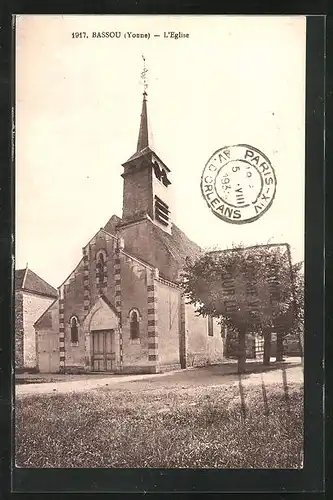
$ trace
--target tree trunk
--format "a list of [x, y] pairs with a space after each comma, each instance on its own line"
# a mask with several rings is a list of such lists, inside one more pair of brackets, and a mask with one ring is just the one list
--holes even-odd
[[221, 326], [221, 336], [222, 342], [223, 356], [224, 358], [228, 357], [228, 337], [227, 328], [223, 326]]
[[246, 369], [246, 333], [244, 329], [240, 329], [242, 330], [239, 330], [238, 339], [238, 373], [245, 373]]
[[223, 338], [222, 341], [223, 357], [227, 358], [229, 353], [228, 352], [228, 343], [227, 338]]
[[271, 333], [270, 331], [266, 331], [265, 333], [264, 331], [264, 347], [263, 364], [267, 366], [270, 364], [270, 360], [271, 344]]
[[276, 348], [276, 361], [283, 361], [284, 348], [283, 343], [283, 334], [281, 333], [277, 333]]

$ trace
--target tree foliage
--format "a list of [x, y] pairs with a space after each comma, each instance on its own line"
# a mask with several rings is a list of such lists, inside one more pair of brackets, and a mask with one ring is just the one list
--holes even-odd
[[299, 262], [292, 266], [293, 277], [294, 291], [294, 297], [293, 320], [291, 329], [291, 333], [298, 335], [303, 335], [304, 329], [304, 283], [303, 262]]
[[[197, 314], [204, 316], [208, 315], [219, 318], [225, 326], [238, 330], [256, 332], [275, 328], [284, 329], [285, 333], [289, 332], [290, 328], [297, 329], [302, 322], [304, 295], [303, 289], [304, 283], [302, 276], [302, 263], [297, 263], [290, 268], [289, 249], [287, 245], [274, 246], [268, 245], [253, 247], [234, 247], [226, 251], [205, 252], [194, 261], [187, 259], [183, 274], [183, 284], [185, 296], [188, 303], [195, 305]], [[232, 310], [228, 310], [225, 303], [234, 303]]]

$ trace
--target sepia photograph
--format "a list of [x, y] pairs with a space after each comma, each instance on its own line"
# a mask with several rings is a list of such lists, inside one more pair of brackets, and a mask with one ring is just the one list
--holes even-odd
[[15, 468], [303, 469], [304, 439], [304, 312], [306, 16], [86, 15], [15, 15], [15, 259], [14, 452]]

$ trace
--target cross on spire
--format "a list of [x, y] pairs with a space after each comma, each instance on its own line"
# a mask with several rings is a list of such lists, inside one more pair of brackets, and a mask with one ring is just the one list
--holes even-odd
[[147, 91], [148, 86], [147, 79], [147, 74], [148, 70], [146, 67], [146, 60], [144, 55], [142, 55], [143, 61], [143, 70], [141, 73], [141, 77], [143, 81], [144, 91], [143, 95], [146, 96], [147, 94], [146, 89]]

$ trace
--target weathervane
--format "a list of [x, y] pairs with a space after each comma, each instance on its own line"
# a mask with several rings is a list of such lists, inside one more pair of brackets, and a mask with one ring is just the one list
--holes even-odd
[[143, 54], [142, 57], [144, 62], [144, 66], [143, 70], [141, 74], [141, 76], [143, 80], [144, 90], [144, 94], [146, 94], [146, 91], [148, 87], [147, 78], [146, 73], [147, 75], [148, 69], [146, 67], [146, 60]]

